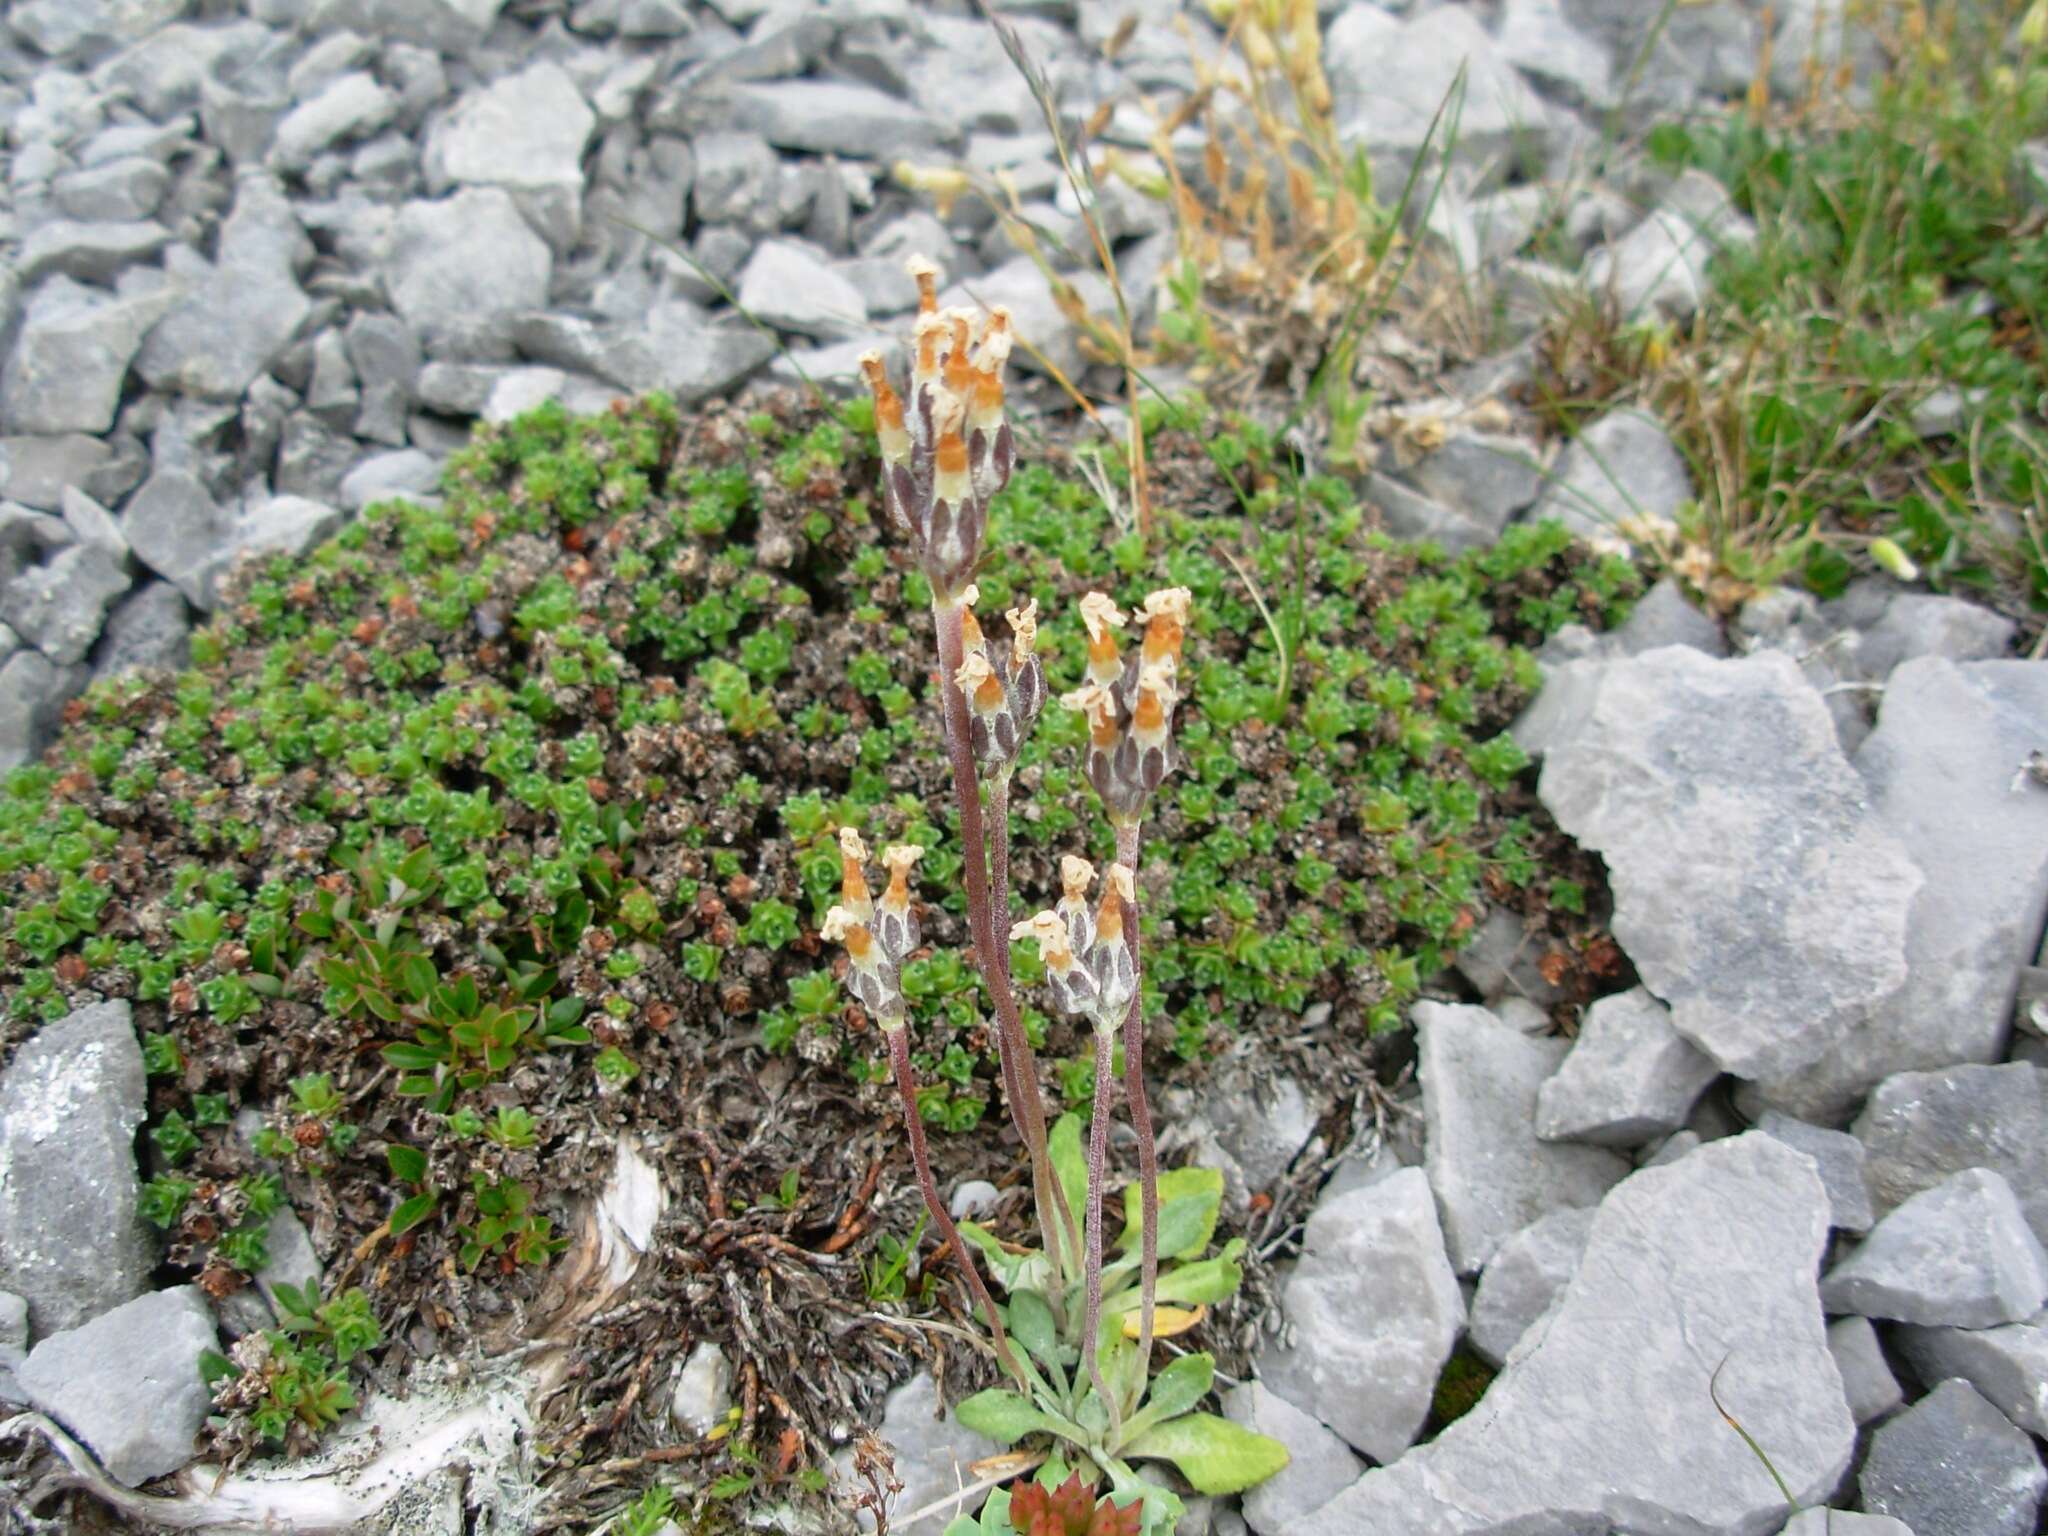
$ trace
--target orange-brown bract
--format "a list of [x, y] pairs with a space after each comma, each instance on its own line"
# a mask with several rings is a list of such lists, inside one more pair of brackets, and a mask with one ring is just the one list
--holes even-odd
[[1120, 654], [1112, 631], [1126, 621], [1106, 595], [1091, 593], [1082, 599], [1081, 610], [1089, 631], [1087, 682], [1062, 697], [1066, 706], [1084, 711], [1091, 727], [1085, 767], [1114, 824], [1131, 825], [1141, 819], [1148, 801], [1173, 766], [1172, 717], [1179, 698], [1178, 668], [1191, 596], [1185, 588], [1169, 588], [1150, 593], [1138, 613], [1147, 620], [1143, 641], [1135, 654]]

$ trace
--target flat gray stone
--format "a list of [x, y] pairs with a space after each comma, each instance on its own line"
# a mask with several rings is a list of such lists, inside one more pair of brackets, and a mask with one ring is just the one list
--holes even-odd
[[1533, 932], [1521, 914], [1498, 907], [1491, 909], [1452, 959], [1452, 965], [1492, 1008], [1511, 1000], [1524, 1001], [1547, 1009], [1561, 994], [1542, 974], [1542, 963], [1550, 942], [1539, 932]]
[[431, 348], [437, 344], [476, 356], [504, 356], [510, 323], [516, 314], [545, 307], [553, 265], [548, 245], [527, 224], [510, 194], [498, 187], [470, 187], [442, 200], [410, 202], [402, 207], [393, 226], [386, 282], [395, 310]]
[[1828, 1345], [1841, 1372], [1847, 1404], [1859, 1427], [1881, 1417], [1904, 1403], [1904, 1393], [1883, 1352], [1876, 1330], [1869, 1320], [1857, 1315], [1834, 1320], [1828, 1327]]
[[1539, 1141], [1535, 1129], [1536, 1096], [1568, 1050], [1567, 1041], [1531, 1038], [1502, 1023], [1484, 1008], [1421, 1002], [1414, 1007], [1426, 1127], [1425, 1165], [1440, 1208], [1450, 1261], [1461, 1275], [1477, 1274], [1505, 1239], [1555, 1210], [1595, 1205], [1630, 1170], [1625, 1160], [1601, 1148]]
[[582, 226], [583, 153], [596, 127], [596, 116], [566, 69], [554, 62], [540, 62], [467, 93], [436, 127], [427, 143], [424, 165], [430, 186], [494, 186], [506, 189], [556, 252], [564, 255], [575, 245]]
[[434, 457], [420, 450], [407, 448], [369, 456], [344, 478], [341, 485], [341, 500], [347, 509], [357, 511], [387, 499], [417, 500], [438, 495], [442, 466]]
[[130, 581], [119, 560], [97, 545], [79, 544], [58, 553], [49, 563], [18, 575], [0, 596], [0, 617], [24, 639], [61, 667], [81, 662], [100, 633], [108, 606], [129, 589]]
[[1770, 1138], [1748, 1135], [1706, 1145], [1676, 1164], [1637, 1173], [1601, 1204], [1580, 1266], [1556, 1306], [1488, 1389], [1483, 1405], [1387, 1468], [1374, 1470], [1295, 1527], [1300, 1536], [1409, 1532], [1456, 1536], [1508, 1532], [1765, 1532], [1783, 1522], [1792, 1507], [1715, 1409], [1708, 1387], [1768, 1452], [1798, 1505], [1817, 1503], [1834, 1490], [1853, 1453], [1854, 1431], [1826, 1339], [1813, 1276], [1827, 1237], [1826, 1196], [1808, 1161]]
[[164, 188], [170, 184], [170, 174], [159, 161], [145, 156], [129, 156], [65, 173], [49, 184], [49, 194], [66, 217], [87, 223], [135, 223], [153, 215], [164, 200]]
[[1829, 1193], [1833, 1226], [1856, 1235], [1867, 1231], [1876, 1219], [1865, 1174], [1866, 1154], [1862, 1143], [1847, 1133], [1823, 1129], [1770, 1110], [1758, 1119], [1756, 1129], [1783, 1141], [1813, 1158]]
[[265, 498], [245, 506], [232, 534], [232, 557], [273, 554], [304, 555], [338, 530], [347, 519], [344, 510], [300, 496], [285, 495]]
[[13, 350], [0, 373], [0, 418], [11, 433], [104, 433], [112, 426], [126, 373], [145, 337], [171, 306], [176, 294], [162, 292], [117, 298], [84, 287], [64, 276], [43, 283], [29, 298]]
[[1293, 1523], [1352, 1484], [1364, 1467], [1343, 1440], [1318, 1421], [1255, 1380], [1242, 1383], [1223, 1395], [1221, 1405], [1225, 1418], [1280, 1442], [1289, 1452], [1288, 1466], [1241, 1495], [1244, 1520], [1258, 1536], [1289, 1536]]
[[1551, 742], [1539, 784], [1539, 795], [1564, 829], [1607, 860], [1615, 906], [1613, 930], [1649, 990], [1671, 1005], [1673, 1026], [1724, 1070], [1748, 1077], [1792, 1072], [1834, 1048], [1904, 982], [1907, 911], [1922, 882], [1920, 872], [1863, 799], [1862, 782], [1841, 756], [1827, 708], [1790, 658], [1774, 651], [1720, 662], [1682, 645], [1604, 664], [1576, 729]]
[[399, 97], [364, 70], [335, 77], [309, 99], [290, 110], [277, 125], [270, 146], [270, 161], [284, 171], [302, 171], [321, 154], [341, 144], [372, 137], [395, 119], [399, 108]]
[[218, 505], [196, 477], [183, 470], [162, 470], [151, 477], [129, 502], [122, 515], [122, 532], [138, 561], [176, 585], [193, 606], [210, 611], [214, 601], [214, 585], [222, 555], [232, 537], [234, 518]]
[[1328, 1426], [1374, 1461], [1391, 1462], [1411, 1445], [1427, 1417], [1439, 1374], [1464, 1324], [1464, 1302], [1448, 1260], [1427, 1178], [1420, 1169], [1410, 1168], [1317, 1205], [1305, 1228], [1302, 1257], [1281, 1291], [1293, 1343], [1267, 1346], [1258, 1357], [1259, 1377], [1271, 1391]]
[[[903, 1487], [889, 1502], [892, 1515], [901, 1516], [968, 1486], [974, 1480], [968, 1469], [976, 1461], [996, 1453], [994, 1443], [960, 1425], [950, 1413], [939, 1419], [939, 1397], [929, 1375], [921, 1374], [889, 1393], [877, 1434], [890, 1449], [894, 1462], [894, 1477]], [[842, 1464], [850, 1465], [851, 1457], [841, 1452]], [[961, 1507], [971, 1508], [974, 1494]], [[951, 1518], [949, 1511], [940, 1522]]]
[[731, 1407], [731, 1365], [717, 1343], [704, 1339], [693, 1348], [678, 1374], [671, 1400], [671, 1416], [679, 1428], [695, 1438], [709, 1433], [725, 1418]]
[[1636, 655], [1668, 645], [1687, 645], [1714, 657], [1726, 656], [1728, 648], [1720, 624], [1689, 599], [1673, 577], [1666, 576], [1657, 581], [1635, 604], [1624, 623], [1607, 637], [1612, 640], [1615, 654]]
[[186, 601], [175, 586], [165, 581], [146, 580], [112, 610], [93, 656], [94, 676], [105, 677], [137, 668], [181, 669], [189, 663], [191, 623]]
[[1809, 1119], [1842, 1118], [1856, 1099], [1892, 1073], [1998, 1060], [2006, 1053], [2017, 970], [2030, 960], [2048, 913], [2048, 791], [2013, 784], [2018, 766], [2043, 745], [2042, 721], [2048, 720], [2048, 666], [2024, 660], [1963, 663], [1925, 657], [1903, 662], [1890, 675], [1877, 728], [1856, 752], [1855, 769], [1868, 783], [1877, 816], [1926, 874], [1906, 927], [1907, 977], [1838, 1047], [1800, 1073], [1762, 1083], [1766, 1098]]
[[866, 330], [866, 306], [858, 290], [818, 252], [794, 241], [769, 240], [758, 246], [740, 276], [738, 293], [739, 307], [775, 328], [821, 338], [843, 337]]
[[1794, 1516], [1782, 1529], [1779, 1536], [1915, 1536], [1912, 1528], [1889, 1516], [1871, 1515], [1834, 1509], [1809, 1508]]
[[[957, 281], [940, 293], [941, 308], [959, 306], [977, 310], [1004, 305], [1011, 311], [1012, 331], [1019, 343], [1011, 358], [1011, 368], [1044, 375], [1048, 361], [1071, 380], [1078, 378], [1088, 362], [1080, 347], [1080, 332], [1054, 299], [1042, 273], [1028, 256], [1019, 255], [981, 276], [967, 281]], [[1068, 279], [1092, 313], [1107, 313], [1112, 301], [1105, 282], [1094, 272], [1068, 273]]]
[[1902, 1357], [1924, 1381], [1934, 1382], [1953, 1377], [1964, 1379], [2017, 1426], [2038, 1437], [2048, 1437], [2048, 1312], [2021, 1321], [1985, 1329], [1901, 1326], [1891, 1334]]
[[84, 1441], [113, 1478], [131, 1488], [181, 1468], [195, 1453], [195, 1438], [203, 1424], [211, 1400], [197, 1368], [200, 1352], [218, 1346], [213, 1314], [203, 1293], [194, 1285], [141, 1295], [73, 1329], [46, 1337], [30, 1352], [18, 1375], [32, 1402]]
[[[1371, 5], [1349, 6], [1327, 30], [1322, 62], [1331, 89], [1340, 139], [1346, 146], [1409, 157], [1422, 148], [1442, 105], [1463, 72], [1464, 94], [1454, 149], [1460, 159], [1482, 161], [1505, 154], [1520, 137], [1545, 135], [1548, 119], [1544, 104], [1498, 48], [1476, 16], [1462, 8], [1440, 8], [1396, 22]], [[1438, 124], [1436, 148], [1446, 147], [1445, 125]]]
[[1903, 1072], [1887, 1078], [1873, 1091], [1851, 1130], [1866, 1150], [1866, 1177], [1875, 1213], [1880, 1216], [1960, 1171], [1980, 1167], [1995, 1170], [2011, 1185], [2037, 1238], [2048, 1244], [2048, 1078], [2032, 1063], [2015, 1062], [2001, 1065], [1966, 1065], [1926, 1072]]
[[1822, 1283], [1822, 1299], [1831, 1311], [1926, 1325], [1986, 1328], [2030, 1318], [2048, 1301], [2048, 1256], [2029, 1228], [2009, 1185], [1997, 1172], [1971, 1168], [1910, 1199], [1882, 1219], [1865, 1240], [1834, 1266]]
[[1966, 1382], [1953, 1379], [1940, 1383], [1925, 1398], [1878, 1429], [1857, 1480], [1864, 1511], [1897, 1518], [1921, 1536], [2032, 1536], [2048, 1478], [2036, 1446]]
[[86, 668], [58, 666], [33, 649], [12, 650], [18, 640], [0, 625], [0, 653], [7, 657], [0, 669], [0, 772], [11, 770], [38, 755], [59, 730], [62, 707], [82, 689], [91, 676]]
[[1681, 321], [1692, 318], [1710, 287], [1708, 264], [1722, 252], [1754, 243], [1755, 228], [1737, 212], [1719, 183], [1702, 171], [1686, 170], [1666, 195], [1665, 200], [1622, 238], [1593, 252], [1586, 262], [1584, 277], [1587, 287], [1602, 297], [1625, 323], [1661, 317]]
[[66, 486], [62, 494], [60, 503], [65, 524], [82, 544], [99, 549], [118, 563], [126, 562], [130, 552], [118, 524], [108, 510], [85, 491], [75, 486]]
[[1536, 1131], [1540, 1139], [1579, 1141], [1625, 1148], [1638, 1147], [1672, 1134], [1685, 1124], [1697, 1099], [1719, 1074], [1714, 1063], [1673, 1029], [1669, 1009], [1641, 987], [1596, 1001], [1584, 1014], [1578, 1037], [1557, 1073], [1543, 1084], [1537, 1099]]
[[41, 511], [60, 512], [67, 492], [75, 489], [103, 500], [116, 499], [121, 492], [109, 483], [121, 471], [112, 448], [98, 438], [75, 432], [49, 435], [0, 437], [0, 496]]
[[833, 153], [857, 159], [926, 161], [948, 145], [950, 131], [909, 104], [863, 84], [820, 79], [740, 84], [718, 93], [706, 92], [705, 103], [717, 126], [757, 133], [777, 148], [819, 154]]
[[345, 335], [348, 357], [357, 378], [360, 408], [354, 426], [355, 436], [395, 447], [407, 445], [407, 418], [413, 403], [423, 360], [418, 338], [406, 323], [393, 314], [360, 311], [349, 319]]
[[1609, 411], [1571, 440], [1556, 462], [1551, 483], [1528, 513], [1529, 521], [1554, 519], [1598, 548], [1626, 548], [1642, 541], [1645, 531], [1671, 527], [1678, 513], [1696, 494], [1691, 472], [1660, 420], [1646, 411], [1631, 407]]
[[1503, 1364], [1530, 1329], [1544, 1315], [1576, 1271], [1592, 1229], [1594, 1209], [1576, 1208], [1553, 1212], [1504, 1241], [1483, 1270], [1470, 1312], [1469, 1342], [1475, 1352], [1497, 1367]]
[[1510, 520], [1536, 500], [1545, 482], [1538, 446], [1519, 438], [1477, 430], [1454, 430], [1437, 450], [1426, 454], [1400, 473], [1423, 494], [1469, 519], [1495, 538]]
[[1536, 82], [1558, 92], [1575, 104], [1600, 111], [1614, 103], [1613, 63], [1604, 44], [1574, 27], [1563, 13], [1562, 0], [1504, 0], [1496, 44], [1502, 56]]
[[60, 274], [85, 282], [111, 285], [120, 273], [159, 254], [171, 240], [171, 230], [153, 221], [87, 222], [60, 220], [39, 225], [23, 243], [17, 262], [17, 272], [24, 285], [32, 285], [45, 276]]
[[153, 1239], [139, 1216], [135, 1137], [144, 1116], [144, 1071], [126, 1001], [93, 1004], [41, 1029], [19, 1048], [0, 1081], [0, 1285], [26, 1298], [35, 1336], [71, 1329], [135, 1297], [146, 1287], [155, 1259]]
[[461, 59], [485, 37], [507, 0], [316, 0], [303, 30], [313, 37], [342, 29], [441, 51]]
[[312, 309], [295, 275], [312, 248], [280, 184], [270, 176], [250, 175], [238, 182], [234, 210], [222, 227], [215, 261], [208, 263], [183, 247], [174, 251], [166, 267], [185, 291], [176, 308], [151, 332], [137, 360], [138, 370], [154, 388], [219, 400], [238, 400], [292, 339]]
[[256, 1284], [276, 1315], [284, 1316], [277, 1299], [277, 1285], [282, 1282], [318, 1295], [323, 1279], [324, 1271], [304, 1224], [289, 1205], [281, 1205], [268, 1220], [266, 1230], [267, 1261], [254, 1276]]

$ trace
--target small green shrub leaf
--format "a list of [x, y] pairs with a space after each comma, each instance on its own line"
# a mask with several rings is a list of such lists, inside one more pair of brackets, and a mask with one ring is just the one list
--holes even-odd
[[403, 1202], [394, 1210], [390, 1219], [390, 1232], [395, 1238], [416, 1226], [432, 1212], [438, 1200], [438, 1193], [430, 1190], [410, 1198]]

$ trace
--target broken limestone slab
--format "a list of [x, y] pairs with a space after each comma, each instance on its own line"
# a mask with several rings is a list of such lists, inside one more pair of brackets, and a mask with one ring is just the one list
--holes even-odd
[[1909, 1200], [1881, 1220], [1865, 1240], [1834, 1266], [1822, 1283], [1821, 1296], [1831, 1311], [1926, 1325], [1986, 1328], [2030, 1318], [2048, 1301], [2048, 1254], [2029, 1228], [2008, 1183], [1991, 1169], [1968, 1169]]
[[1847, 1133], [1825, 1129], [1770, 1111], [1758, 1118], [1757, 1129], [1787, 1143], [1813, 1158], [1829, 1194], [1833, 1224], [1837, 1229], [1859, 1234], [1867, 1231], [1876, 1219], [1865, 1174], [1866, 1154], [1862, 1143]]
[[[1295, 1536], [1356, 1536], [1362, 1532], [1426, 1532], [1439, 1536], [1508, 1532], [1677, 1531], [1764, 1532], [1833, 1492], [1853, 1453], [1854, 1429], [1825, 1334], [1814, 1276], [1829, 1230], [1826, 1194], [1807, 1159], [1770, 1138], [1751, 1134], [1709, 1144], [1674, 1164], [1634, 1174], [1601, 1203], [1580, 1266], [1555, 1307], [1488, 1390], [1483, 1405], [1389, 1467], [1375, 1470], [1295, 1526]], [[1713, 1406], [1715, 1395], [1768, 1452], [1792, 1494], [1789, 1502]]]
[[1939, 1383], [1924, 1399], [1877, 1430], [1857, 1480], [1864, 1511], [1900, 1519], [1916, 1532], [1976, 1536], [2033, 1536], [2048, 1478], [2036, 1445], [1965, 1381], [1952, 1379]]
[[1602, 1148], [1540, 1141], [1535, 1128], [1536, 1102], [1543, 1083], [1555, 1072], [1569, 1046], [1564, 1040], [1532, 1038], [1505, 1024], [1484, 1008], [1423, 1002], [1415, 1007], [1426, 1130], [1425, 1165], [1438, 1202], [1451, 1263], [1461, 1275], [1477, 1274], [1505, 1239], [1555, 1210], [1595, 1205], [1630, 1169], [1622, 1158]]
[[1886, 1358], [1873, 1324], [1867, 1318], [1852, 1316], [1835, 1320], [1828, 1326], [1828, 1343], [1842, 1376], [1846, 1401], [1859, 1427], [1887, 1414], [1904, 1402], [1904, 1393]]
[[1475, 1352], [1497, 1367], [1505, 1363], [1516, 1346], [1548, 1309], [1576, 1271], [1592, 1229], [1594, 1210], [1587, 1207], [1552, 1212], [1502, 1243], [1482, 1273], [1470, 1311], [1469, 1341]]
[[1862, 1095], [1890, 1074], [2001, 1059], [2008, 1039], [2017, 972], [2031, 957], [2048, 913], [2048, 790], [2015, 777], [2029, 753], [2042, 749], [2048, 712], [2048, 667], [2033, 661], [1954, 662], [1923, 656], [1898, 665], [1888, 680], [1877, 727], [1856, 753], [1855, 768], [1868, 785], [1876, 817], [1925, 873], [1925, 882], [1911, 905], [1906, 933], [1907, 977], [1825, 1055], [1799, 1071], [1767, 1077], [1760, 1085], [1769, 1100], [1807, 1119], [1840, 1121]]
[[2048, 1312], [2021, 1321], [1985, 1329], [1905, 1326], [1892, 1331], [1901, 1356], [1925, 1382], [1955, 1377], [1964, 1379], [2019, 1427], [2038, 1437], [2048, 1437]]
[[42, 1028], [19, 1048], [0, 1080], [0, 1286], [26, 1298], [34, 1334], [42, 1336], [73, 1328], [137, 1296], [145, 1287], [156, 1258], [154, 1237], [141, 1218], [134, 1141], [145, 1112], [145, 1072], [127, 1001], [94, 1003]]
[[1671, 1134], [1684, 1125], [1697, 1099], [1719, 1074], [1713, 1062], [1671, 1028], [1670, 1010], [1642, 987], [1598, 1000], [1584, 1014], [1579, 1034], [1558, 1072], [1541, 1086], [1537, 1102], [1536, 1134], [1545, 1141], [1579, 1141], [1632, 1149]]
[[1632, 407], [1611, 411], [1583, 429], [1558, 458], [1550, 484], [1528, 514], [1528, 521], [1556, 520], [1598, 549], [1626, 549], [1649, 534], [1674, 529], [1677, 514], [1696, 494], [1691, 472], [1662, 422], [1651, 413]]
[[1345, 1442], [1321, 1423], [1254, 1379], [1229, 1390], [1222, 1398], [1223, 1414], [1235, 1423], [1279, 1441], [1289, 1452], [1289, 1462], [1281, 1471], [1245, 1492], [1242, 1499], [1245, 1522], [1260, 1536], [1287, 1536], [1293, 1522], [1348, 1487], [1364, 1468]]
[[1613, 930], [1649, 990], [1671, 1006], [1673, 1027], [1726, 1071], [1748, 1077], [1791, 1072], [1830, 1051], [1905, 981], [1907, 912], [1923, 878], [1897, 839], [1877, 819], [1839, 748], [1826, 706], [1789, 657], [1773, 652], [1719, 661], [1687, 646], [1672, 646], [1601, 666], [1576, 726], [1550, 742], [1538, 792], [1561, 826], [1608, 863], [1615, 908]]
[[1880, 1216], [1960, 1171], [1978, 1167], [1996, 1170], [2012, 1187], [2037, 1238], [2048, 1244], [2048, 1074], [2028, 1062], [1962, 1066], [1927, 1072], [1901, 1072], [1885, 1079], [1871, 1094], [1851, 1130], [1866, 1152], [1865, 1176], [1875, 1213]]
[[1281, 1292], [1293, 1343], [1268, 1347], [1259, 1357], [1259, 1378], [1279, 1396], [1318, 1419], [1377, 1462], [1391, 1462], [1411, 1445], [1428, 1415], [1439, 1373], [1465, 1322], [1464, 1302], [1446, 1254], [1428, 1179], [1420, 1169], [1408, 1168], [1319, 1204], [1306, 1225], [1302, 1258]]

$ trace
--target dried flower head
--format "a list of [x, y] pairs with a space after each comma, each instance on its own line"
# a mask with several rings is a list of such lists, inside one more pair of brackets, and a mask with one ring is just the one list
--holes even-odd
[[909, 539], [939, 603], [957, 603], [980, 555], [990, 500], [1007, 482], [1014, 462], [1014, 442], [1004, 415], [1003, 374], [1013, 339], [1007, 312], [999, 308], [986, 314], [937, 308], [935, 267], [917, 256], [907, 266], [919, 289], [919, 313], [914, 332], [908, 404], [896, 394], [879, 353], [864, 353], [860, 363], [873, 395], [884, 461], [884, 500], [891, 520]]
[[1171, 733], [1173, 713], [1179, 699], [1178, 670], [1192, 595], [1184, 587], [1153, 591], [1136, 612], [1147, 621], [1144, 642], [1136, 655], [1124, 657], [1117, 650], [1113, 630], [1125, 621], [1107, 596], [1093, 592], [1082, 599], [1081, 612], [1089, 631], [1087, 682], [1062, 696], [1062, 704], [1087, 714], [1090, 730], [1086, 769], [1114, 823], [1136, 822], [1174, 761]]

